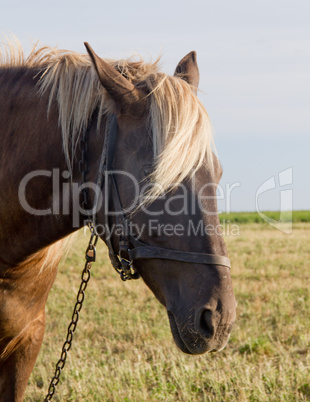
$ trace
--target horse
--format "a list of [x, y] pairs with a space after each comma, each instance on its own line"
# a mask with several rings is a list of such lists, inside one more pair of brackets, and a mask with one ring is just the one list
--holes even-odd
[[174, 341], [182, 352], [194, 355], [223, 349], [227, 343], [236, 317], [236, 307], [226, 246], [220, 228], [216, 199], [216, 189], [222, 174], [222, 168], [214, 147], [208, 114], [197, 96], [199, 77], [196, 52], [190, 52], [178, 63], [173, 76], [160, 72], [159, 61], [149, 62], [135, 58], [120, 60], [103, 59], [96, 54], [89, 44], [85, 43], [87, 52], [82, 53], [35, 45], [27, 58], [21, 47], [12, 40], [6, 40], [2, 47], [0, 67], [0, 184], [1, 188], [0, 221], [0, 401], [22, 401], [26, 386], [41, 346], [45, 328], [45, 304], [56, 274], [60, 258], [73, 242], [71, 235], [89, 222], [93, 222], [100, 237], [108, 246], [112, 264], [124, 280], [141, 277], [167, 312]]

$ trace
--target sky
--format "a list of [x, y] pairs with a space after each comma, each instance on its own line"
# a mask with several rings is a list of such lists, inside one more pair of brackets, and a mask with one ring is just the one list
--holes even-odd
[[110, 58], [123, 58], [135, 53], [141, 54], [146, 60], [155, 59], [161, 54], [162, 71], [172, 75], [179, 60], [191, 50], [196, 50], [200, 72], [199, 96], [208, 111], [213, 127], [215, 142], [224, 171], [220, 184], [218, 205], [221, 211], [238, 211], [302, 209], [310, 209], [310, 46], [310, 0], [237, 0], [145, 1], [100, 1], [60, 0], [46, 1], [0, 0], [0, 34], [15, 35], [21, 42], [27, 54], [37, 39], [43, 44], [85, 53], [83, 42], [87, 40], [99, 55]]

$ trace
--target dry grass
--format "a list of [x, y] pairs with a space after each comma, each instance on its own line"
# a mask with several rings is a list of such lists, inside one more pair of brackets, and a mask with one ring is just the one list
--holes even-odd
[[[126, 283], [120, 281], [107, 261], [105, 248], [102, 244], [99, 248], [97, 263], [93, 266], [93, 276], [87, 290], [87, 295], [72, 348], [55, 397], [59, 401], [279, 401], [310, 400], [309, 367], [310, 332], [309, 327], [309, 297], [310, 223], [297, 223], [292, 235], [286, 235], [266, 225], [254, 224], [240, 224], [240, 236], [226, 239], [232, 262], [232, 272], [236, 297], [239, 302], [237, 324], [228, 346], [220, 353], [195, 357], [182, 354], [173, 343], [165, 311], [141, 281]], [[43, 345], [26, 392], [26, 401], [43, 400], [55, 364], [59, 357], [61, 347], [71, 315], [82, 267], [83, 251], [86, 247], [87, 239], [82, 232], [68, 258], [62, 264], [47, 304], [47, 329]]]

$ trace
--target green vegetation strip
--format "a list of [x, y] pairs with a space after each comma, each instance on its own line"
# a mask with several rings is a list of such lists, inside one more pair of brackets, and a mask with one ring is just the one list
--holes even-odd
[[[299, 223], [306, 222], [310, 222], [310, 211], [304, 211], [295, 211], [291, 212], [289, 211], [285, 211], [281, 213], [278, 211], [266, 211], [262, 212], [263, 216], [276, 221], [287, 222]], [[237, 223], [265, 223], [265, 219], [256, 212], [232, 212], [230, 213], [223, 213], [219, 215], [220, 221], [222, 223], [226, 222]]]

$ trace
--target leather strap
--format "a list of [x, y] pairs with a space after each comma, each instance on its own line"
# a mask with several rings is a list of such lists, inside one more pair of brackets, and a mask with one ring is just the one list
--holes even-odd
[[144, 246], [136, 247], [128, 251], [129, 256], [131, 260], [144, 259], [165, 259], [197, 264], [218, 265], [225, 266], [231, 269], [230, 258], [222, 256], [213, 254], [186, 252], [175, 250], [157, 247], [148, 246]]

